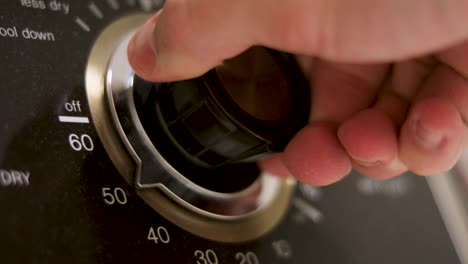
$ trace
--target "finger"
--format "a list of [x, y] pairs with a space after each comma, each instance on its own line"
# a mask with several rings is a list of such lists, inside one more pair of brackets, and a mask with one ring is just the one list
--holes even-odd
[[339, 180], [349, 173], [351, 169], [351, 164], [348, 155], [342, 147], [336, 136], [336, 130], [331, 126], [325, 123], [319, 123], [310, 124], [301, 130], [293, 139], [286, 148], [283, 155], [283, 160], [286, 167], [293, 176], [305, 183], [317, 186], [327, 185], [335, 182]]
[[130, 42], [127, 50], [129, 63], [131, 64], [136, 73], [143, 77], [151, 76], [153, 73], [153, 68], [155, 64], [155, 58], [153, 48], [153, 41], [151, 40], [153, 29], [160, 14], [159, 12], [156, 14], [144, 24], [142, 28], [135, 34]]
[[[313, 101], [311, 118], [313, 123], [321, 122], [338, 124], [350, 116], [372, 104], [376, 93], [387, 71], [387, 65], [370, 65], [340, 64], [321, 61], [315, 61], [311, 69], [312, 81]], [[331, 160], [335, 159], [342, 163], [343, 155], [347, 155], [337, 141], [336, 132], [331, 126], [326, 129], [313, 126], [314, 129], [309, 128], [299, 134], [300, 136], [295, 137], [283, 156], [287, 163], [286, 167], [291, 168], [292, 172], [285, 172], [285, 166], [278, 157], [271, 158], [261, 162], [260, 166], [264, 169], [275, 174], [292, 174], [303, 181], [317, 185], [329, 184], [343, 177], [349, 171], [342, 169], [336, 169], [334, 164], [330, 163], [314, 162], [318, 160]], [[310, 142], [318, 142], [320, 149], [311, 151], [303, 147]], [[301, 164], [309, 158], [307, 166]], [[320, 173], [319, 179], [315, 173]], [[334, 152], [335, 157], [329, 156]], [[330, 151], [322, 151], [323, 148]]]
[[436, 59], [430, 56], [426, 57], [402, 61], [395, 63], [392, 69], [391, 77], [386, 85], [382, 90], [376, 103], [375, 107], [382, 110], [393, 119], [393, 120], [398, 126], [402, 125], [406, 117], [408, 107], [410, 103], [418, 93], [424, 82], [433, 71], [435, 67], [438, 63]]
[[397, 127], [393, 120], [385, 113], [377, 108], [365, 110], [356, 115], [351, 119], [343, 123], [339, 129], [338, 134], [340, 141], [352, 159], [353, 167], [358, 171], [365, 175], [379, 179], [385, 179], [400, 174], [407, 169], [401, 162], [398, 157], [398, 134]]
[[379, 88], [384, 80], [388, 70], [388, 65], [384, 64], [375, 64], [367, 65], [351, 64], [335, 63], [318, 60], [316, 60], [312, 72], [312, 104], [311, 117], [312, 121], [321, 121], [330, 122], [338, 124], [360, 111], [367, 108], [374, 103], [375, 97]]
[[[321, 61], [317, 61], [314, 65], [312, 86], [313, 96], [312, 112], [311, 117], [313, 121], [324, 121], [339, 124], [344, 121], [349, 124], [339, 128], [338, 133], [338, 137], [345, 150], [354, 162], [355, 168], [358, 166], [356, 160], [363, 164], [370, 165], [367, 163], [371, 160], [377, 162], [372, 166], [376, 167], [378, 162], [390, 162], [387, 156], [391, 154], [391, 147], [382, 145], [372, 140], [379, 140], [379, 138], [369, 138], [366, 132], [373, 123], [366, 123], [367, 117], [354, 119], [352, 123], [344, 120], [348, 120], [357, 113], [369, 107], [374, 103], [376, 95], [387, 75], [388, 71], [388, 65], [384, 64], [376, 64], [366, 65], [333, 63]], [[373, 151], [365, 153], [361, 153], [368, 144], [375, 144], [374, 150], [379, 148], [389, 152], [382, 156], [382, 152], [378, 153]], [[384, 134], [392, 130], [380, 129]], [[390, 127], [376, 124], [378, 128]], [[363, 142], [364, 146], [357, 146]], [[311, 138], [308, 140], [320, 140]], [[392, 153], [396, 153], [395, 149]]]
[[343, 149], [336, 135], [336, 130], [331, 126], [327, 126], [323, 124], [338, 124], [356, 112], [368, 107], [372, 103], [378, 88], [385, 76], [387, 65], [369, 65], [340, 64], [321, 61], [315, 61], [312, 70], [312, 108], [311, 113], [312, 124], [302, 130], [287, 147], [284, 154], [285, 165], [293, 175], [302, 181], [315, 185], [324, 185], [332, 183], [342, 178], [349, 172], [350, 166], [348, 154]]
[[445, 98], [454, 104], [454, 105], [459, 111], [466, 124], [468, 124], [468, 59], [468, 41], [465, 41], [464, 43], [442, 52], [438, 55], [438, 59], [446, 65], [442, 66], [438, 69], [439, 78], [434, 77], [428, 85], [424, 88], [419, 95], [419, 97], [440, 97]]
[[[439, 60], [444, 63], [438, 66], [418, 95], [418, 102], [412, 110], [408, 119], [403, 127], [401, 139], [401, 155], [410, 168], [420, 174], [424, 175], [433, 174], [450, 169], [460, 157], [461, 153], [467, 144], [467, 133], [468, 107], [466, 103], [468, 99], [468, 65], [465, 59], [468, 55], [468, 41], [438, 54]], [[432, 98], [439, 98], [437, 102]], [[439, 141], [439, 144], [433, 143]]]
[[419, 174], [425, 175], [438, 173], [450, 169], [458, 159], [466, 143], [466, 137], [467, 133], [464, 120], [467, 116], [468, 110], [466, 103], [468, 99], [468, 84], [467, 80], [453, 70], [441, 64], [435, 71], [428, 80], [420, 94], [420, 96], [411, 111], [408, 119], [402, 129], [401, 140], [401, 154], [402, 158], [409, 168]]
[[406, 166], [400, 161], [398, 154], [398, 131], [406, 116], [408, 104], [417, 92], [423, 82], [432, 71], [434, 63], [432, 58], [424, 58], [424, 59], [405, 61], [395, 64], [392, 69], [392, 73], [381, 91], [374, 108], [363, 111], [346, 121], [339, 129], [339, 138], [345, 148], [352, 158], [354, 168], [363, 174], [378, 179], [386, 179], [400, 174], [407, 170]]
[[[467, 10], [468, 2], [457, 0], [440, 1], [436, 0], [421, 0], [417, 1], [395, 0], [380, 1], [378, 6], [369, 0], [339, 1], [320, 0], [312, 1], [301, 0], [289, 1], [277, 1], [273, 3], [269, 0], [241, 0], [237, 1], [217, 0], [201, 0], [197, 1], [177, 0], [167, 0], [157, 23], [148, 23], [132, 43], [141, 43], [128, 50], [130, 63], [142, 77], [156, 81], [163, 81], [193, 77], [202, 73], [218, 64], [226, 58], [234, 56], [255, 43], [299, 54], [316, 55], [333, 60], [346, 61], [385, 61], [412, 56], [442, 48], [468, 37], [468, 32], [465, 26], [468, 22]], [[141, 47], [151, 47], [149, 52]], [[153, 59], [143, 60], [146, 56]]]
[[[196, 1], [172, 0], [165, 3], [163, 10], [151, 19], [152, 23], [146, 23], [133, 38], [129, 47], [128, 54], [130, 63], [139, 75], [146, 79], [156, 81], [169, 81], [194, 77], [200, 75], [215, 66], [221, 63], [224, 59], [235, 56], [252, 45], [252, 38], [249, 33], [252, 26], [248, 25], [249, 13], [246, 5], [247, 1], [218, 1], [204, 0]], [[151, 47], [146, 50], [142, 47]]]
[[401, 159], [408, 167], [412, 171], [420, 175], [429, 175], [447, 171], [455, 164], [462, 152], [465, 129], [460, 114], [450, 101], [437, 98], [427, 98], [419, 101], [412, 107], [408, 119], [402, 127], [400, 141], [400, 155]]

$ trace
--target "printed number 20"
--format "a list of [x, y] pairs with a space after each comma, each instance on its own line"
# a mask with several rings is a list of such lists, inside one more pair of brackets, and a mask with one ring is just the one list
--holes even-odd
[[236, 254], [236, 260], [240, 261], [239, 264], [260, 264], [260, 263], [257, 256], [252, 252], [242, 253], [240, 252]]

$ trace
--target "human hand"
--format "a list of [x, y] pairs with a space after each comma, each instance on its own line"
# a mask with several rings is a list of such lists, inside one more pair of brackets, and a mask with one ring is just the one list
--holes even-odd
[[370, 177], [384, 179], [400, 174], [407, 170], [423, 175], [435, 174], [450, 169], [458, 159], [467, 144], [468, 94], [468, 1], [464, 0], [380, 0], [294, 0], [290, 1], [250, 0], [229, 1], [225, 0], [167, 0], [163, 10], [154, 16], [136, 35], [129, 46], [129, 61], [139, 76], [152, 81], [171, 81], [198, 76], [219, 64], [225, 59], [235, 56], [253, 45], [261, 45], [301, 55], [301, 60], [309, 73], [313, 96], [310, 124], [300, 131], [283, 152], [260, 163], [263, 168], [280, 175], [292, 175], [304, 182], [316, 185], [326, 185], [341, 179], [353, 168]]

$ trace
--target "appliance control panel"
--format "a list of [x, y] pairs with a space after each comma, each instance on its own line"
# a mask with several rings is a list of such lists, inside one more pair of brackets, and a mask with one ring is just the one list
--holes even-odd
[[[256, 264], [307, 263], [330, 264], [335, 263], [366, 264], [423, 263], [428, 264], [451, 263], [468, 264], [468, 166], [468, 158], [464, 158], [450, 173], [426, 178], [409, 173], [388, 181], [376, 181], [353, 172], [341, 182], [327, 187], [313, 187], [288, 179], [281, 179], [258, 170], [254, 163], [242, 162], [208, 168], [202, 164], [185, 164], [188, 153], [202, 162], [216, 160], [217, 156], [202, 156], [210, 151], [221, 152], [214, 143], [197, 151], [186, 146], [196, 146], [184, 141], [188, 136], [177, 138], [181, 131], [197, 132], [198, 143], [203, 141], [204, 130], [195, 130], [209, 118], [195, 119], [197, 113], [208, 112], [218, 117], [210, 100], [195, 92], [187, 99], [185, 90], [173, 84], [170, 94], [157, 102], [162, 85], [146, 83], [134, 75], [126, 60], [125, 51], [130, 36], [152, 14], [164, 6], [162, 0], [9, 0], [0, 5], [0, 263], [131, 263]], [[240, 131], [223, 122], [230, 135], [241, 135]], [[257, 142], [242, 136], [236, 136], [240, 142]], [[181, 115], [187, 127], [178, 128]], [[194, 98], [204, 97], [202, 107]], [[177, 109], [178, 117], [171, 119]], [[174, 148], [175, 141], [183, 143]]]

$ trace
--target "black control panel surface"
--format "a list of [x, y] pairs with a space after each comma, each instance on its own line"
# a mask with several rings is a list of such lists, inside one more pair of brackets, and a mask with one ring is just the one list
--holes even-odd
[[98, 121], [91, 117], [87, 100], [84, 75], [90, 51], [97, 36], [111, 22], [129, 14], [154, 12], [162, 6], [161, 1], [103, 0], [78, 1], [68, 0], [13, 0], [2, 2], [0, 10], [0, 263], [178, 263], [211, 264], [231, 263], [246, 264], [305, 263], [330, 264], [334, 263], [349, 264], [461, 263], [427, 182], [424, 178], [409, 174], [387, 181], [375, 181], [354, 173], [338, 184], [321, 188], [297, 184], [287, 212], [281, 222], [269, 233], [257, 239], [240, 243], [222, 243], [201, 238], [177, 226], [158, 214], [142, 200], [120, 175], [100, 141], [94, 125]]

